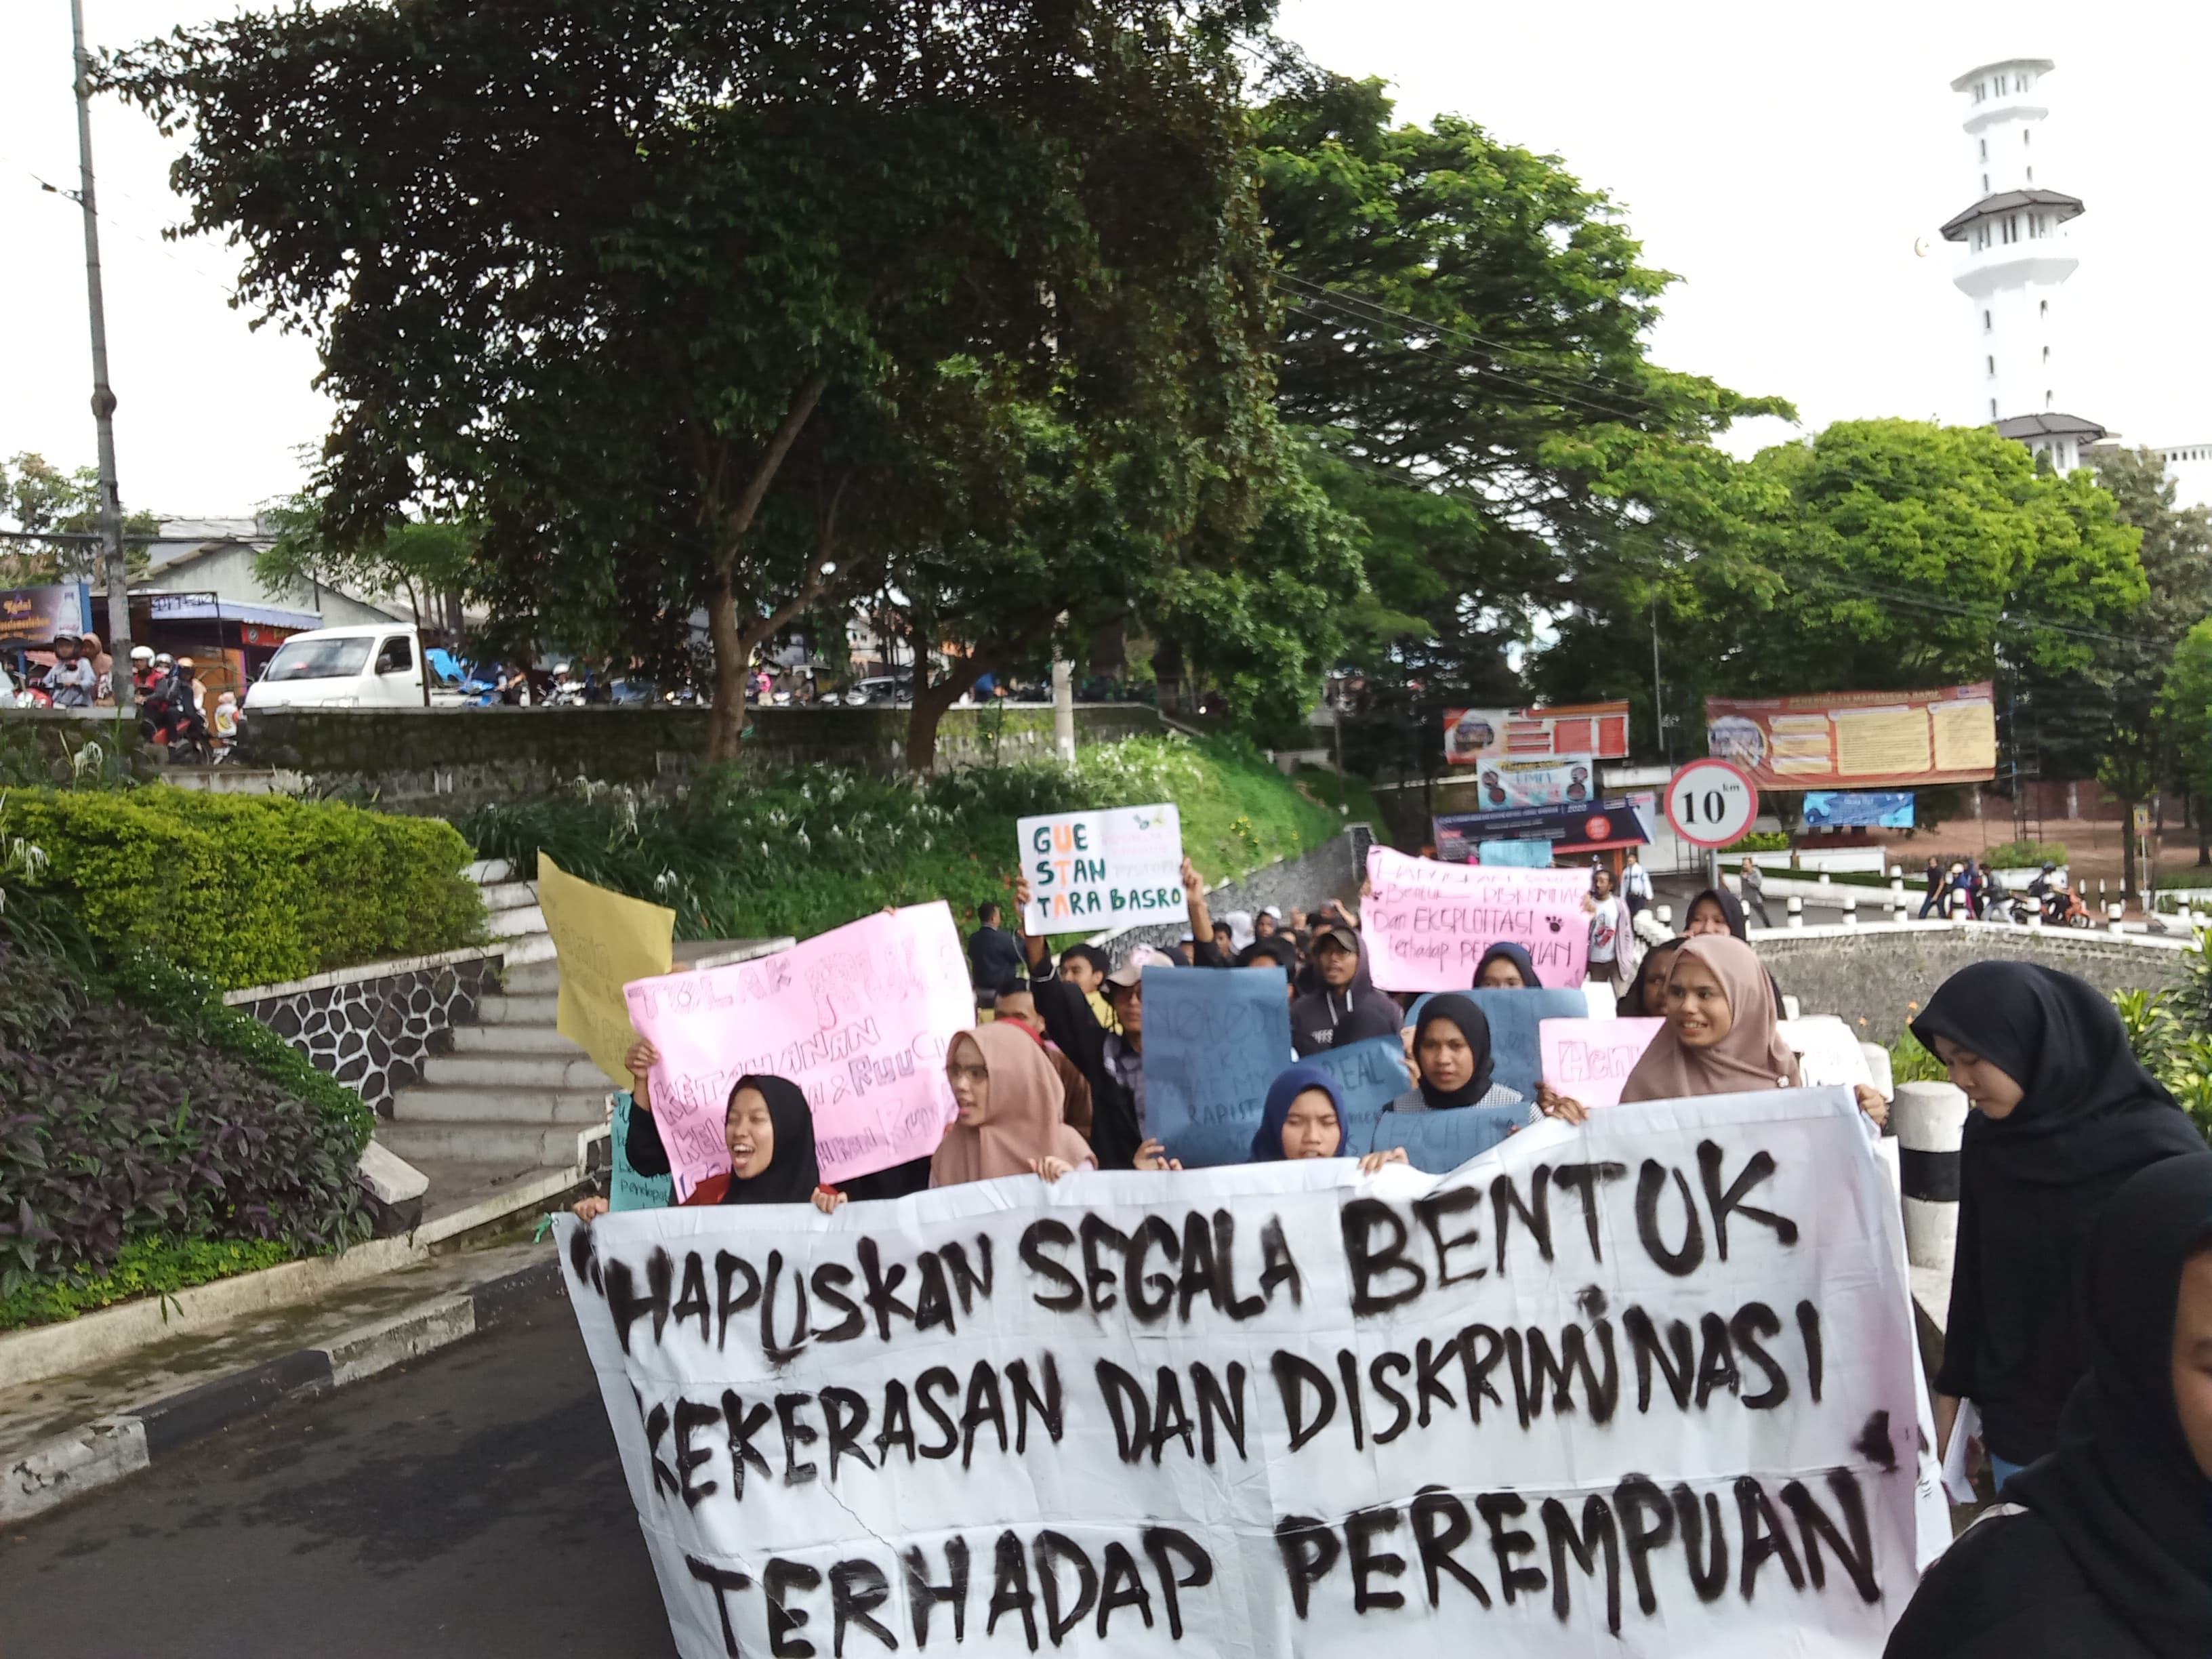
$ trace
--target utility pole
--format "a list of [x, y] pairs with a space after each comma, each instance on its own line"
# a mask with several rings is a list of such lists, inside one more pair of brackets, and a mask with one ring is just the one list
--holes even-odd
[[[1073, 764], [1076, 757], [1076, 740], [1072, 674], [1074, 663], [1056, 654], [1050, 666], [1054, 709], [1054, 748], [1057, 757], [1064, 763]], [[1067, 614], [1064, 611], [1056, 620], [1060, 629], [1067, 627]]]
[[83, 219], [88, 309], [94, 386], [92, 404], [97, 429], [99, 482], [98, 527], [103, 545], [107, 597], [108, 649], [112, 663], [111, 683], [118, 720], [130, 718], [135, 701], [131, 669], [127, 566], [124, 551], [112, 419], [117, 400], [109, 382], [89, 109], [89, 59], [84, 40], [82, 0], [71, 0], [75, 82], [82, 179], [77, 197]]
[[1650, 600], [1650, 617], [1654, 694], [1655, 726], [1663, 762], [1671, 762], [1671, 757], [1667, 738], [1662, 687], [1660, 647], [1656, 616], [1656, 590]]

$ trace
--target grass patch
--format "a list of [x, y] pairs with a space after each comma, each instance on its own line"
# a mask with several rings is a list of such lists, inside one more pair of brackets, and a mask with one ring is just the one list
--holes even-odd
[[173, 1239], [155, 1237], [130, 1239], [120, 1247], [113, 1267], [80, 1283], [30, 1282], [0, 1299], [0, 1331], [70, 1320], [97, 1309], [150, 1295], [167, 1295], [233, 1275], [273, 1266], [295, 1259], [297, 1252], [281, 1240]]

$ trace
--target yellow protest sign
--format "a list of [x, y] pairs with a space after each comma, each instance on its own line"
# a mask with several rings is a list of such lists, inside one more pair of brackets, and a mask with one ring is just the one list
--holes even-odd
[[669, 974], [672, 966], [673, 910], [621, 895], [566, 873], [542, 850], [538, 856], [538, 899], [560, 962], [560, 984], [556, 1022], [559, 1031], [585, 1048], [598, 1066], [619, 1083], [629, 1079], [622, 1060], [634, 1037], [623, 988], [628, 981]]

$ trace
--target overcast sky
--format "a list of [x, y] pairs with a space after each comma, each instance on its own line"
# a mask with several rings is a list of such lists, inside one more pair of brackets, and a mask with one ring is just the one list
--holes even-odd
[[[1954, 75], [2009, 54], [2052, 57], [2059, 69], [2042, 87], [2053, 113], [2037, 139], [2039, 182], [2084, 198], [2089, 211], [2070, 228], [2081, 267], [2064, 291], [2074, 329], [2055, 379], [2059, 404], [2137, 442], [2212, 442], [2212, 313], [2203, 299], [2212, 228], [2197, 189], [2212, 147], [2201, 112], [2212, 7], [2153, 0], [2112, 26], [2076, 5], [2014, 3], [2005, 9], [1889, 0], [1819, 7], [1698, 1], [1669, 8], [1594, 0], [1570, 9], [1486, 0], [1286, 0], [1280, 27], [1327, 66], [1393, 82], [1405, 118], [1464, 113], [1502, 138], [1553, 154], [1620, 204], [1650, 261], [1679, 275], [1654, 343], [1661, 362], [1795, 401], [1809, 429], [1838, 418], [1885, 415], [1975, 419], [1977, 349], [1966, 302], [1949, 282], [1958, 250], [1935, 232], [1975, 195]], [[297, 447], [319, 441], [328, 408], [312, 389], [313, 350], [226, 307], [232, 257], [220, 245], [160, 241], [183, 210], [165, 185], [172, 146], [137, 116], [106, 101], [94, 111], [121, 482], [126, 506], [175, 516], [242, 514], [298, 482]], [[0, 15], [0, 301], [9, 344], [0, 377], [0, 457], [30, 449], [71, 466], [94, 459], [79, 221], [74, 204], [39, 186], [76, 182], [67, 0], [3, 0]], [[85, 0], [94, 44], [121, 44], [238, 7], [198, 0]], [[1763, 422], [1733, 447], [1773, 441], [1787, 428]]]

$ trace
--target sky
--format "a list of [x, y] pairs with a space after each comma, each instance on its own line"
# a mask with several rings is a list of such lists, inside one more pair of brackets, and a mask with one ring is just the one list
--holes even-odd
[[[2130, 9], [2124, 29], [2092, 27], [2078, 3], [1789, 5], [1695, 0], [1668, 8], [1593, 0], [1570, 8], [1488, 0], [1285, 0], [1279, 29], [1328, 68], [1390, 82], [1407, 120], [1451, 111], [1479, 121], [1499, 138], [1552, 154], [1616, 202], [1652, 263], [1679, 276], [1652, 341], [1659, 362], [1794, 403], [1808, 432], [1838, 419], [1887, 416], [1976, 419], [1978, 347], [1967, 302], [1950, 283], [1958, 250], [1936, 228], [1977, 195], [1954, 76], [2003, 56], [2051, 57], [2048, 120], [2037, 137], [2039, 179], [2088, 204], [2069, 231], [2081, 266], [2063, 292], [2073, 328], [2056, 377], [2058, 404], [2136, 443], [2212, 442], [2212, 311], [2196, 298], [2212, 258], [2212, 225], [2195, 188], [2211, 149], [2197, 87], [2212, 57], [2212, 7], [2154, 0]], [[228, 301], [236, 257], [217, 242], [161, 240], [185, 210], [165, 181], [177, 147], [133, 112], [102, 100], [94, 117], [120, 482], [125, 507], [176, 517], [240, 515], [296, 486], [329, 419], [311, 341], [250, 324]], [[30, 450], [71, 467], [94, 460], [81, 223], [75, 203], [40, 185], [76, 185], [68, 0], [3, 0], [0, 15], [0, 310], [8, 323], [0, 371], [0, 458]], [[84, 0], [91, 43], [120, 46], [239, 8], [202, 0]], [[1740, 452], [1792, 436], [1784, 422], [1759, 420], [1729, 437]]]

